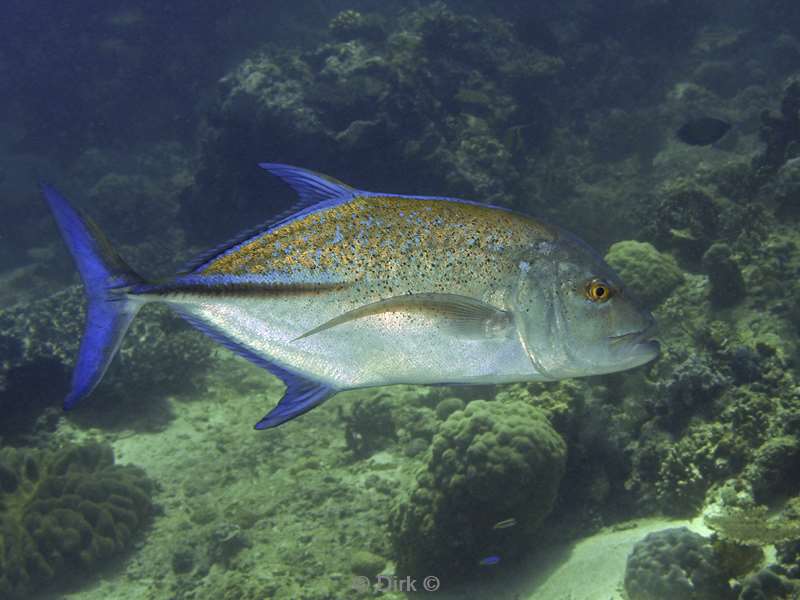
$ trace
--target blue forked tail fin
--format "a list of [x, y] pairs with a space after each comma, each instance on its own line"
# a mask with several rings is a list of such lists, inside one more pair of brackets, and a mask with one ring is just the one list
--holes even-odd
[[130, 297], [127, 293], [130, 286], [142, 283], [142, 279], [122, 260], [93, 221], [74, 208], [52, 186], [41, 184], [42, 191], [81, 276], [87, 301], [86, 324], [72, 378], [71, 389], [64, 401], [64, 410], [71, 409], [83, 398], [93, 391], [102, 378], [118, 349], [126, 331], [142, 304], [141, 300]]

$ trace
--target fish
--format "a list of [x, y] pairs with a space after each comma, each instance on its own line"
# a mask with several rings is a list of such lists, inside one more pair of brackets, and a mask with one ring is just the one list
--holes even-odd
[[484, 558], [479, 561], [479, 565], [484, 566], [492, 566], [501, 563], [501, 557], [497, 555], [493, 555]]
[[94, 222], [46, 182], [39, 185], [81, 276], [87, 303], [86, 323], [64, 408], [69, 411], [96, 388], [119, 347], [124, 334], [143, 305], [162, 302], [211, 339], [283, 380], [285, 392], [278, 402], [255, 426], [266, 430], [301, 416], [341, 391], [397, 384], [490, 384], [552, 380], [614, 372], [646, 364], [659, 354], [652, 315], [638, 305], [615, 273], [589, 246], [564, 230], [509, 209], [456, 198], [391, 194], [360, 190], [325, 175], [285, 164], [263, 163], [259, 166], [286, 182], [300, 196], [297, 207], [195, 259], [176, 275], [161, 281], [147, 281], [128, 266]]
[[497, 530], [511, 528], [517, 524], [517, 520], [513, 517], [498, 522], [493, 525], [492, 529]]
[[732, 127], [731, 123], [717, 118], [709, 117], [697, 117], [689, 120], [680, 127], [676, 132], [676, 136], [684, 143], [697, 146], [710, 145], [720, 140]]

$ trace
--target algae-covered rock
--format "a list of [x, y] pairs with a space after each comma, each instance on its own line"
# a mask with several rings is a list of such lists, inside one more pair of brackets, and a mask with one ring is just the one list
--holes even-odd
[[[393, 538], [395, 555], [401, 573], [467, 573], [487, 555], [517, 555], [531, 547], [533, 534], [551, 511], [565, 467], [566, 447], [563, 440], [551, 427], [542, 412], [521, 401], [491, 402], [477, 400], [449, 416], [435, 436], [426, 467], [418, 474], [417, 485], [409, 497], [399, 504], [393, 514]], [[513, 527], [495, 529], [496, 524], [512, 518], [516, 521]]]
[[67, 575], [92, 573], [105, 561], [129, 548], [134, 537], [145, 526], [153, 508], [152, 500], [153, 484], [139, 467], [114, 465], [113, 451], [109, 446], [91, 444], [64, 448], [57, 452], [41, 450], [6, 448], [0, 450], [0, 570], [0, 598], [23, 598]]
[[621, 241], [612, 245], [605, 258], [609, 265], [615, 269], [625, 283], [634, 294], [650, 307], [656, 306], [666, 299], [683, 280], [684, 276], [677, 263], [671, 255], [660, 252], [648, 242], [628, 241]]

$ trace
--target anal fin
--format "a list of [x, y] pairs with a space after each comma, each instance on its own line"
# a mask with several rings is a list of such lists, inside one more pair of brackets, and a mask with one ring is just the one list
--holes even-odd
[[276, 364], [255, 353], [231, 338], [227, 335], [195, 315], [185, 311], [179, 311], [180, 316], [203, 333], [230, 350], [280, 378], [286, 386], [286, 390], [283, 396], [276, 406], [255, 425], [256, 429], [261, 430], [276, 427], [309, 411], [341, 390], [307, 379]]
[[261, 430], [275, 427], [309, 411], [322, 403], [338, 391], [326, 385], [310, 381], [295, 375], [282, 378], [287, 387], [283, 396], [277, 405], [255, 425], [255, 429]]

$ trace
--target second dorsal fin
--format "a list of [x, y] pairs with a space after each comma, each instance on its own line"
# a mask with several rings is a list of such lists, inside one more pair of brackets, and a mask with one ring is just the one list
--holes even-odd
[[331, 177], [301, 168], [279, 163], [260, 163], [259, 166], [280, 178], [294, 189], [300, 200], [287, 210], [282, 212], [256, 227], [246, 230], [228, 241], [199, 255], [184, 266], [181, 273], [196, 273], [201, 271], [216, 259], [255, 238], [294, 219], [307, 214], [315, 210], [347, 201], [353, 197], [355, 189]]
[[355, 190], [350, 186], [331, 177], [305, 169], [288, 165], [276, 163], [259, 163], [260, 167], [279, 177], [296, 191], [300, 200], [300, 207], [305, 208], [321, 202], [334, 201], [350, 198]]

